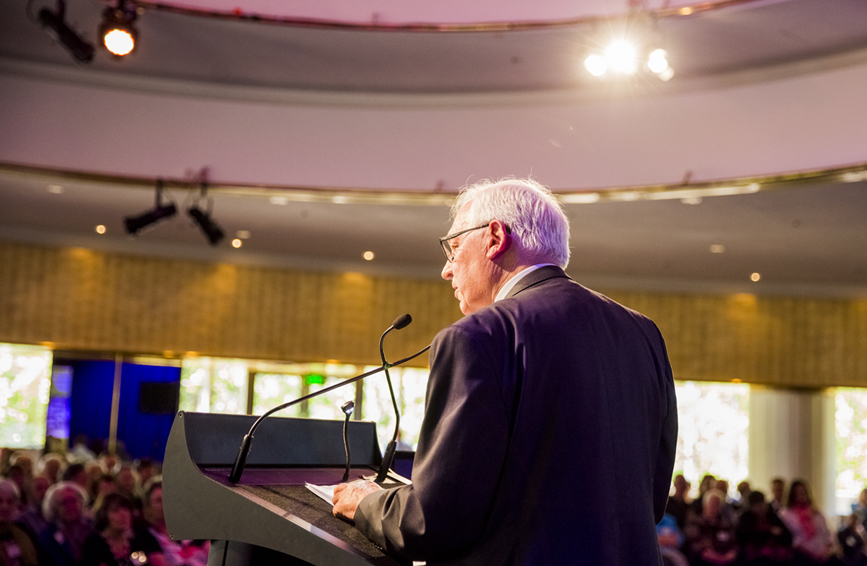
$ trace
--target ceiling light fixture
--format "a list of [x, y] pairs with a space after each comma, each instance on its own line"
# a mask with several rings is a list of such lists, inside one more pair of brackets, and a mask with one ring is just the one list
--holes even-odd
[[144, 229], [156, 223], [161, 220], [174, 216], [177, 211], [175, 204], [171, 202], [164, 205], [162, 202], [162, 197], [163, 183], [162, 179], [158, 179], [156, 186], [156, 200], [154, 208], [138, 216], [132, 217], [125, 217], [124, 222], [126, 230], [129, 235], [137, 235]]
[[664, 82], [673, 77], [674, 72], [669, 62], [667, 52], [661, 48], [662, 38], [653, 12], [647, 9], [644, 0], [629, 0], [630, 10], [628, 17], [610, 24], [607, 28], [606, 37], [598, 37], [595, 42], [599, 48], [593, 50], [584, 60], [584, 65], [588, 72], [598, 78], [608, 75], [632, 76], [641, 71], [649, 72]]
[[89, 43], [82, 39], [75, 31], [68, 27], [64, 20], [65, 14], [65, 0], [57, 0], [55, 13], [46, 8], [41, 9], [38, 14], [38, 19], [43, 28], [71, 54], [77, 60], [84, 63], [89, 63], [93, 59], [95, 48]]
[[99, 35], [102, 39], [103, 44], [108, 51], [118, 58], [125, 56], [132, 52], [135, 48], [138, 33], [133, 24], [137, 16], [137, 8], [133, 0], [118, 0], [116, 7], [107, 7], [103, 13], [103, 18], [99, 28]]
[[[213, 201], [207, 197], [207, 183], [203, 180], [201, 184], [201, 192], [199, 197], [195, 203], [186, 210], [188, 214], [199, 227], [205, 235], [212, 246], [217, 245], [224, 237], [224, 233], [222, 230], [211, 217]], [[203, 210], [199, 205], [202, 200], [207, 201], [207, 209]]]

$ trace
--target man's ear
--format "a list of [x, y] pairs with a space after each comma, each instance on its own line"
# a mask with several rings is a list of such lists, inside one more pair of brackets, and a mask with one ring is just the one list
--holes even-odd
[[498, 220], [492, 220], [486, 234], [486, 255], [487, 259], [491, 260], [502, 255], [507, 252], [511, 245], [511, 236], [508, 232], [505, 225]]

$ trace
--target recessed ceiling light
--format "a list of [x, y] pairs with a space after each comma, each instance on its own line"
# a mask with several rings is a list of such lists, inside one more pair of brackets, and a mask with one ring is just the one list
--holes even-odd
[[240, 248], [243, 244], [242, 240], [237, 238], [232, 240], [232, 246], [235, 248]]
[[52, 184], [47, 187], [48, 192], [52, 193], [53, 194], [62, 194], [64, 191], [64, 187], [60, 185]]
[[251, 235], [250, 231], [246, 230], [238, 230], [236, 234], [237, 238], [242, 239], [249, 239]]
[[711, 253], [719, 254], [724, 253], [726, 249], [724, 245], [720, 244], [713, 244], [715, 245], [710, 245], [710, 249], [709, 247]]
[[761, 278], [761, 274], [757, 272], [753, 272], [750, 277], [751, 281], [756, 282], [758, 282]]
[[289, 201], [290, 200], [286, 197], [282, 196], [272, 196], [269, 200], [270, 203], [276, 205], [287, 205]]
[[367, 251], [363, 253], [363, 258], [368, 261], [369, 261], [373, 260], [375, 256], [373, 252], [371, 251]]
[[104, 234], [106, 231], [106, 227], [103, 225], [97, 225], [95, 228], [96, 233], [100, 234]]

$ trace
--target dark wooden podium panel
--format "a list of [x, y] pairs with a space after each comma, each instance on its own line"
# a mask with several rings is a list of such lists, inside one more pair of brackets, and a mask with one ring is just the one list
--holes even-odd
[[[330, 505], [308, 490], [304, 482], [322, 485], [337, 484], [342, 479], [345, 460], [342, 436], [343, 422], [312, 419], [266, 418], [256, 432], [245, 472], [236, 486], [228, 482], [228, 476], [242, 440], [257, 417], [181, 412], [176, 416], [167, 445], [163, 474], [164, 507], [169, 534], [176, 540], [203, 539], [238, 542], [275, 551], [315, 565], [354, 566], [369, 564], [395, 566], [403, 563], [383, 552], [349, 523], [333, 517]], [[374, 474], [381, 460], [374, 423], [353, 421], [348, 428], [353, 461], [352, 478]]]

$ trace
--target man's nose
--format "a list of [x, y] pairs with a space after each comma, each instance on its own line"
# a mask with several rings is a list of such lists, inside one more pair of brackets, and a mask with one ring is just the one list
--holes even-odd
[[453, 278], [452, 269], [453, 263], [448, 261], [447, 261], [444, 266], [441, 272], [441, 277], [446, 280], [450, 280]]

